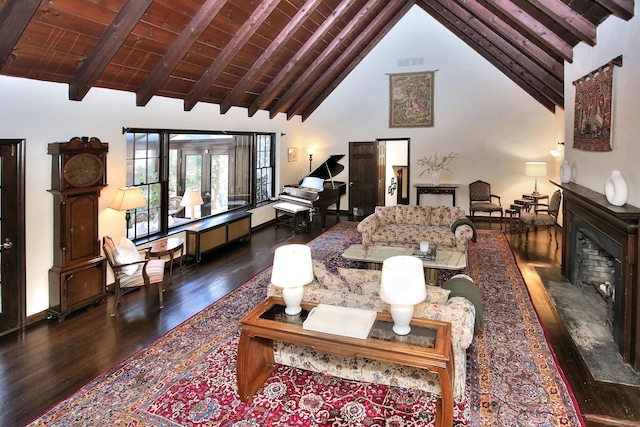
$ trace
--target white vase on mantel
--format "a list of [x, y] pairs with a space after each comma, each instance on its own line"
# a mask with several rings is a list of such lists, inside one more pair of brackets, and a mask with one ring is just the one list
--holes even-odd
[[628, 194], [628, 190], [626, 181], [619, 170], [612, 170], [605, 183], [605, 194], [608, 201], [611, 205], [618, 206], [623, 206], [626, 202]]
[[431, 173], [432, 179], [432, 185], [436, 186], [439, 185], [439, 171], [432, 171], [432, 175]]
[[569, 183], [571, 180], [571, 168], [569, 162], [565, 159], [560, 166], [559, 175], [562, 183]]

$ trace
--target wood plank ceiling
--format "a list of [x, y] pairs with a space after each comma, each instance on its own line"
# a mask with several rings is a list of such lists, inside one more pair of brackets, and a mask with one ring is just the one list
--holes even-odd
[[233, 106], [246, 108], [251, 117], [259, 110], [268, 110], [271, 118], [282, 112], [289, 118], [300, 115], [304, 121], [360, 62], [412, 6], [417, 5], [456, 35], [548, 109], [564, 108], [563, 87], [563, 64], [572, 61], [573, 48], [580, 42], [595, 45], [597, 26], [612, 14], [626, 21], [633, 16], [635, 0], [85, 0], [0, 0], [0, 74], [68, 84], [70, 100], [81, 100], [93, 86], [136, 93], [137, 106], [145, 106], [154, 95], [182, 99], [187, 112], [200, 102], [218, 104], [223, 115]]

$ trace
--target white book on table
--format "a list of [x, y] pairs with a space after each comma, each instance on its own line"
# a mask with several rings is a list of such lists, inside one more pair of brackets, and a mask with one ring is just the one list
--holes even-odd
[[376, 319], [377, 314], [375, 311], [335, 306], [324, 304], [320, 304], [309, 312], [307, 319], [303, 323], [303, 329], [333, 334], [355, 338], [366, 339]]

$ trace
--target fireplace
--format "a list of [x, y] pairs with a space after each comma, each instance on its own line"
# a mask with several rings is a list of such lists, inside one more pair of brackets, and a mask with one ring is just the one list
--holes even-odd
[[[640, 259], [638, 252], [638, 227], [640, 220], [640, 209], [629, 205], [619, 207], [608, 204], [605, 196], [574, 183], [553, 183], [563, 189], [563, 238], [561, 271], [563, 276], [573, 283], [593, 282], [610, 306], [610, 318], [612, 334], [624, 361], [630, 364], [636, 371], [640, 370], [640, 301], [638, 293], [638, 263]], [[587, 250], [597, 253], [594, 257], [599, 265], [593, 270], [602, 270], [602, 281], [586, 279], [581, 270], [585, 268], [585, 245], [591, 245]], [[592, 259], [587, 262], [592, 265]]]

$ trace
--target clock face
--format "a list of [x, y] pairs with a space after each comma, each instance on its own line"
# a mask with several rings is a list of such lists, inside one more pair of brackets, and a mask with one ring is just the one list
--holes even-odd
[[77, 187], [87, 187], [95, 184], [102, 179], [104, 168], [102, 160], [94, 154], [84, 153], [75, 156], [69, 159], [64, 166], [63, 174], [66, 181], [71, 185]]

